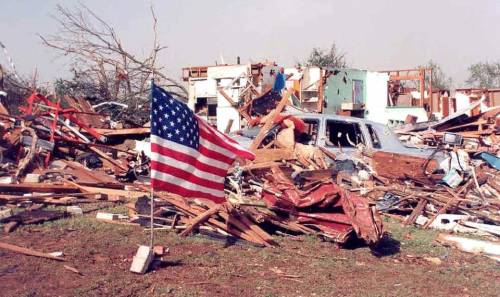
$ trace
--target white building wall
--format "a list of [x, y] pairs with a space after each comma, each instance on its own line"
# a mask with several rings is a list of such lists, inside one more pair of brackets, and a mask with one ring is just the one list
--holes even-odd
[[303, 89], [307, 88], [307, 90], [317, 90], [318, 82], [320, 78], [321, 73], [321, 69], [318, 67], [308, 67], [304, 69], [303, 80]]
[[222, 132], [224, 132], [227, 126], [228, 123], [232, 118], [233, 122], [230, 132], [239, 130], [241, 125], [240, 120], [240, 116], [236, 108], [230, 107], [217, 107], [217, 129]]
[[289, 68], [285, 68], [285, 74], [287, 77], [291, 75], [291, 77], [287, 80], [286, 81], [285, 85], [287, 89], [289, 88], [293, 88], [294, 86], [294, 82], [299, 80], [302, 79], [303, 75], [303, 72], [299, 72], [299, 69], [295, 68], [296, 67], [293, 67]]
[[457, 92], [455, 95], [456, 101], [456, 107], [457, 111], [460, 111], [465, 109], [469, 107], [470, 105], [470, 100], [469, 95], [465, 94], [461, 92]]
[[387, 84], [390, 76], [386, 73], [372, 72], [367, 72], [366, 81], [366, 89], [365, 118], [372, 121], [384, 124], [390, 124], [395, 121], [404, 122], [408, 114], [417, 116], [417, 122], [423, 122], [428, 121], [428, 117], [424, 108], [418, 107], [387, 107]]
[[365, 118], [372, 121], [387, 124], [387, 114], [386, 110], [387, 104], [387, 83], [389, 79], [389, 75], [386, 73], [371, 72], [367, 72], [366, 79], [366, 87], [365, 110]]
[[217, 91], [216, 80], [208, 78], [203, 78], [199, 79], [190, 79], [188, 83], [188, 102], [187, 104], [190, 109], [194, 110], [195, 105], [198, 98], [202, 97], [209, 98], [213, 98], [217, 97]]
[[207, 68], [207, 78], [197, 79], [190, 79], [188, 89], [189, 95], [188, 106], [193, 110], [198, 97], [202, 97], [211, 98], [215, 98], [217, 103], [217, 129], [224, 131], [229, 121], [233, 120], [231, 131], [235, 131], [240, 129], [240, 116], [236, 108], [232, 106], [224, 96], [218, 92], [218, 87], [223, 87], [226, 94], [231, 97], [234, 102], [238, 102], [241, 89], [246, 86], [248, 78], [251, 72], [251, 64], [243, 65], [216, 66]]
[[[217, 129], [220, 131], [224, 131], [226, 128], [228, 122], [232, 119], [233, 121], [230, 132], [235, 131], [240, 129], [240, 116], [236, 108], [232, 106], [226, 98], [219, 92], [217, 92]], [[234, 102], [238, 102], [239, 96], [240, 88], [230, 86], [226, 88], [234, 79], [227, 78], [225, 79], [219, 79], [219, 86], [224, 88], [224, 92], [231, 97]], [[244, 79], [240, 79], [242, 85], [246, 85], [246, 78]], [[238, 85], [237, 83], [234, 85]]]
[[216, 80], [214, 79], [208, 78], [206, 79], [197, 81], [195, 85], [194, 86], [194, 92], [196, 97], [216, 97], [217, 95]]
[[251, 70], [251, 66], [250, 64], [246, 64], [244, 65], [240, 65], [218, 66], [208, 67], [207, 72], [207, 77], [210, 78], [214, 79], [229, 78], [233, 78], [241, 76], [243, 74], [248, 74]]

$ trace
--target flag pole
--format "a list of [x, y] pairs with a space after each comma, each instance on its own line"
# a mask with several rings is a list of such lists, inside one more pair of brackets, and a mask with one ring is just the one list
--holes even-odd
[[[153, 249], [154, 239], [154, 221], [153, 217], [154, 211], [154, 191], [153, 187], [151, 183], [151, 178], [150, 181], [150, 243], [149, 245], [151, 249]], [[153, 92], [154, 82], [154, 78], [152, 78], [151, 81], [151, 107], [152, 109]], [[151, 109], [151, 114], [153, 112]]]

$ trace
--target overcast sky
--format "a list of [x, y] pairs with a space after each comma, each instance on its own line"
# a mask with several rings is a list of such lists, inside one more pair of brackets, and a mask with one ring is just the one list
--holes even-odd
[[[211, 65], [222, 56], [226, 63], [235, 63], [238, 54], [243, 62], [269, 59], [288, 66], [305, 59], [313, 47], [328, 47], [334, 41], [341, 50], [346, 52], [349, 66], [371, 70], [385, 70], [412, 67], [423, 64], [432, 59], [440, 64], [445, 72], [453, 78], [455, 87], [462, 85], [467, 76], [467, 66], [478, 61], [500, 61], [500, 0], [423, 0], [413, 1], [391, 0], [289, 0], [285, 1], [269, 0], [262, 1], [226, 0], [155, 0], [81, 0], [116, 29], [128, 49], [138, 55], [146, 54], [150, 48], [152, 32], [149, 5], [153, 2], [159, 21], [160, 42], [169, 47], [161, 54], [160, 63], [167, 67], [169, 75], [176, 78], [181, 77], [181, 68], [186, 66]], [[36, 34], [53, 34], [56, 30], [56, 22], [52, 19], [56, 12], [56, 4], [74, 7], [79, 2], [71, 0], [0, 0], [0, 39], [7, 47], [21, 75], [29, 75], [36, 67], [44, 81], [66, 76], [68, 65], [51, 50], [43, 47]], [[7, 65], [5, 57], [0, 53], [0, 64]]]

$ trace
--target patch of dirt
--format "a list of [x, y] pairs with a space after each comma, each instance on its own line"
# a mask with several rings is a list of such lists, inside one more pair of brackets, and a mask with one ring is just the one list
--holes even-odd
[[[0, 240], [45, 252], [63, 251], [67, 262], [60, 262], [18, 254], [0, 249], [0, 296], [320, 296], [495, 296], [500, 290], [499, 284], [500, 272], [496, 263], [483, 257], [467, 255], [448, 248], [445, 254], [428, 254], [429, 257], [440, 257], [442, 263], [438, 265], [424, 259], [423, 255], [414, 255], [412, 250], [395, 240], [386, 243], [398, 247], [387, 246], [381, 249], [392, 251], [388, 253], [374, 253], [367, 247], [354, 246], [349, 249], [339, 249], [333, 244], [306, 237], [300, 241], [278, 238], [281, 248], [259, 248], [244, 244], [230, 245], [217, 241], [196, 236], [183, 238], [171, 233], [158, 233], [156, 242], [170, 248], [170, 252], [154, 270], [144, 275], [136, 275], [128, 271], [138, 245], [148, 243], [148, 233], [138, 227], [114, 225], [103, 223], [82, 223], [74, 222], [42, 226], [23, 227]], [[63, 268], [64, 264], [78, 269], [83, 276]]]

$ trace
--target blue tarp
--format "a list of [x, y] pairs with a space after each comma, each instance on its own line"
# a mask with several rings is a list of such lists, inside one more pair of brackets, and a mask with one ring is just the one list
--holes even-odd
[[500, 170], [500, 158], [492, 154], [485, 152], [483, 152], [478, 155], [492, 167], [498, 170]]
[[283, 73], [279, 72], [278, 71], [276, 78], [273, 89], [273, 91], [277, 92], [281, 92], [282, 89], [285, 88], [285, 76]]

